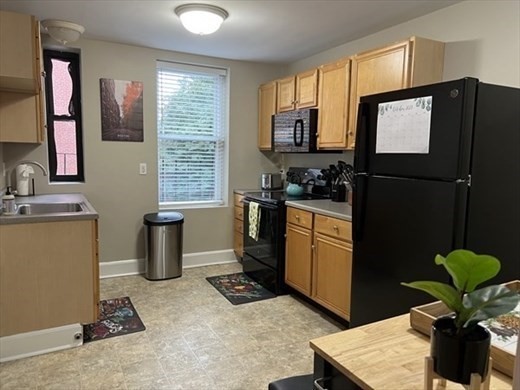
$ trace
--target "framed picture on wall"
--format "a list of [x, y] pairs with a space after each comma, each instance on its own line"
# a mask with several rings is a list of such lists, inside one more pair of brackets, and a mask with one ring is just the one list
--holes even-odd
[[143, 83], [139, 81], [126, 81], [101, 78], [100, 83], [101, 119], [102, 141], [118, 141], [143, 142], [144, 138], [143, 123]]

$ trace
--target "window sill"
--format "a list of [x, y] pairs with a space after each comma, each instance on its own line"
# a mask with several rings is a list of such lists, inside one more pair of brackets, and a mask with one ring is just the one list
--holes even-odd
[[169, 203], [159, 204], [159, 211], [177, 210], [184, 209], [210, 209], [228, 207], [228, 205], [224, 203], [215, 203], [217, 202], [211, 203], [184, 203], [178, 202], [180, 203]]

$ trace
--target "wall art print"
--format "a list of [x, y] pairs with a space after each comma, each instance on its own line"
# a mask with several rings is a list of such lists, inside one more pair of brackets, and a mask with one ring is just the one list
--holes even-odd
[[101, 78], [100, 81], [101, 121], [102, 141], [118, 141], [143, 142], [144, 138], [143, 123], [143, 83], [139, 81], [126, 81]]

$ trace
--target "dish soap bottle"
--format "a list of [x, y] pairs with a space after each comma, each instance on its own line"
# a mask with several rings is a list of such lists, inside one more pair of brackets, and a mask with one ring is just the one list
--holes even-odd
[[5, 194], [2, 198], [2, 208], [3, 214], [8, 215], [12, 215], [16, 214], [16, 211], [15, 196], [12, 194], [10, 185], [8, 186]]

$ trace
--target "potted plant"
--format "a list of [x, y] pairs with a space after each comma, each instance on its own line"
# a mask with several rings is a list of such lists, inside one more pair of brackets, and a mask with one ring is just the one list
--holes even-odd
[[468, 250], [459, 249], [452, 251], [446, 258], [438, 254], [435, 258], [435, 264], [444, 266], [451, 278], [454, 285], [433, 281], [417, 281], [409, 283], [402, 283], [402, 285], [424, 291], [443, 302], [454, 313], [448, 316], [438, 318], [433, 322], [431, 340], [431, 356], [434, 362], [434, 371], [443, 378], [462, 384], [470, 384], [471, 373], [478, 373], [483, 379], [487, 374], [490, 346], [490, 332], [477, 323], [481, 321], [507, 313], [515, 308], [520, 298], [519, 294], [502, 285], [494, 285], [476, 289], [478, 285], [494, 277], [500, 271], [500, 261], [494, 257], [487, 255], [478, 255]]

